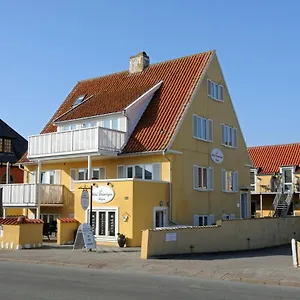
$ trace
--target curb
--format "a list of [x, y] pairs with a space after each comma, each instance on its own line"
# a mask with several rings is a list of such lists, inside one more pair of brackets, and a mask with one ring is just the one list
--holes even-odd
[[[247, 277], [243, 278], [243, 277], [235, 277], [230, 278], [222, 278], [218, 279], [214, 278], [209, 278], [212, 280], [219, 280], [224, 281], [239, 282], [251, 284], [272, 285], [276, 285], [289, 287], [293, 287], [300, 288], [300, 281], [292, 281], [284, 279], [277, 280], [267, 279], [262, 279], [251, 277], [253, 278]], [[106, 262], [100, 265], [84, 264], [64, 263], [60, 262], [44, 261], [24, 260], [20, 259], [2, 258], [0, 256], [0, 261], [5, 262], [15, 262], [31, 264], [46, 265], [54, 266], [69, 267], [79, 268], [94, 269], [94, 270], [98, 269], [102, 269], [102, 268], [107, 266]], [[210, 279], [207, 277], [197, 277], [200, 278], [206, 279]], [[172, 276], [178, 276], [177, 274]], [[187, 277], [193, 277], [192, 275]], [[139, 272], [142, 273], [144, 272]]]

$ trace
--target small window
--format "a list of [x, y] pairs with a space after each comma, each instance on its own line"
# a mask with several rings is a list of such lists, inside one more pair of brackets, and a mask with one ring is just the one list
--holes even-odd
[[82, 95], [80, 96], [76, 99], [72, 105], [72, 107], [74, 107], [82, 103], [85, 97], [85, 95]]
[[117, 130], [118, 130], [118, 119], [116, 118], [117, 119], [113, 119], [112, 122], [112, 129]]
[[194, 184], [194, 188], [195, 190], [204, 191], [213, 190], [213, 180], [214, 182], [213, 168], [209, 167], [206, 167], [194, 166], [193, 176]]
[[256, 175], [257, 173], [255, 169], [254, 170], [250, 170], [250, 183], [251, 191], [255, 191], [256, 189]]
[[196, 115], [194, 115], [193, 118], [193, 137], [204, 141], [212, 142], [212, 120], [203, 118]]
[[117, 169], [118, 174], [118, 178], [137, 178], [147, 180], [161, 180], [161, 168], [160, 163], [152, 163], [154, 164], [136, 165], [118, 166]]
[[6, 139], [0, 138], [0, 152], [8, 153], [12, 153], [12, 141], [10, 139]]
[[223, 169], [222, 172], [222, 188], [223, 192], [238, 192], [238, 172], [234, 171], [228, 171]]
[[222, 124], [221, 126], [222, 128], [222, 145], [233, 148], [237, 148], [237, 129], [233, 127]]
[[207, 84], [208, 92], [208, 96], [217, 101], [224, 101], [223, 96], [223, 86], [216, 83], [210, 80], [207, 81], [208, 85]]
[[111, 123], [110, 125], [111, 121], [112, 120], [107, 119], [105, 120], [104, 121], [104, 126], [105, 128], [109, 128], [110, 130], [111, 126]]
[[194, 226], [209, 226], [214, 224], [215, 223], [214, 220], [214, 215], [194, 215]]

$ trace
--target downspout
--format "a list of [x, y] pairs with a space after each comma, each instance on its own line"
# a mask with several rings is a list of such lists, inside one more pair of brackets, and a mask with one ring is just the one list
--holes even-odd
[[166, 156], [166, 150], [163, 151], [163, 155], [169, 162], [169, 172], [170, 176], [169, 187], [169, 214], [168, 218], [169, 222], [173, 224], [173, 225], [177, 225], [177, 224], [172, 218], [172, 163], [170, 159]]

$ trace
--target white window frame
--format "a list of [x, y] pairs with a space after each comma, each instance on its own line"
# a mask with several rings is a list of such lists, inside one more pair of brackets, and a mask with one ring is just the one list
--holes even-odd
[[[222, 181], [222, 191], [228, 193], [235, 193], [239, 192], [238, 174], [238, 172], [237, 171], [229, 170], [222, 169], [221, 173], [222, 173], [221, 177]], [[231, 183], [232, 189], [227, 189], [228, 183], [227, 184], [229, 174], [231, 174], [231, 178], [232, 182]]]
[[[256, 188], [257, 176], [257, 170], [255, 169], [250, 169], [250, 184], [251, 192], [256, 192]], [[251, 183], [251, 173], [254, 173], [254, 183]]]
[[[210, 226], [214, 224], [215, 223], [214, 216], [213, 214], [207, 215], [209, 214], [203, 214], [199, 215], [195, 215], [193, 216], [193, 220], [194, 226]], [[200, 225], [199, 218], [202, 218], [203, 224], [205, 223], [204, 221], [206, 217], [207, 219], [207, 225]]]
[[[107, 119], [103, 119], [103, 127], [106, 128], [114, 130], [118, 130], [119, 132], [120, 128], [120, 118], [118, 117], [114, 117], [116, 118]], [[113, 128], [113, 122], [116, 121], [117, 121], [117, 129], [115, 128]], [[109, 126], [107, 127], [105, 127], [105, 122], [109, 122]]]
[[[60, 170], [42, 170], [41, 173], [40, 183], [45, 184], [60, 184]], [[43, 183], [42, 180], [42, 175], [43, 173], [46, 179], [46, 182]], [[51, 177], [53, 178], [53, 182], [51, 182]]]
[[42, 213], [41, 215], [40, 213], [40, 218], [42, 221], [44, 216], [47, 217], [47, 223], [51, 223], [49, 222], [50, 216], [55, 216], [56, 218], [56, 220], [60, 218], [60, 214], [54, 213]]
[[[97, 213], [96, 214], [96, 220], [95, 237], [96, 241], [100, 241], [115, 242], [117, 241], [117, 234], [119, 231], [119, 207], [94, 207], [93, 205], [92, 211]], [[107, 235], [108, 231], [108, 213], [111, 212], [115, 212], [115, 236], [111, 236]], [[105, 212], [106, 215], [105, 220], [105, 224], [106, 234], [105, 236], [99, 235], [98, 236], [99, 228], [99, 212]], [[86, 211], [86, 222], [89, 223], [90, 221], [90, 209], [89, 207]]]
[[[168, 208], [166, 207], [162, 207], [158, 206], [160, 207], [154, 207], [153, 210], [153, 226], [154, 230], [156, 228], [168, 227]], [[158, 212], [161, 211], [164, 213], [164, 218], [163, 223], [164, 221], [164, 226], [160, 227], [156, 227], [156, 212]]]
[[209, 79], [207, 81], [207, 93], [210, 98], [216, 101], [220, 102], [224, 102], [224, 89], [223, 85], [218, 84]]
[[231, 148], [237, 148], [237, 128], [222, 123], [221, 126], [221, 144], [226, 147]]
[[[140, 166], [142, 169], [142, 178], [137, 178], [140, 179], [152, 181], [160, 181], [161, 179], [161, 163], [144, 163], [146, 164], [127, 165], [118, 165], [117, 168], [117, 177], [120, 178], [125, 178], [123, 179], [130, 178], [136, 178], [135, 172], [135, 168], [136, 166]], [[145, 166], [147, 166], [148, 165], [152, 165], [152, 179], [145, 179]], [[132, 177], [127, 177], [127, 174], [128, 168], [132, 168]], [[123, 173], [120, 177], [119, 171]], [[123, 168], [123, 171], [121, 171], [121, 168]]]
[[[213, 142], [213, 122], [211, 119], [207, 119], [203, 117], [201, 117], [195, 114], [193, 114], [193, 129], [192, 127], [193, 133], [193, 137], [196, 139], [207, 142]], [[200, 122], [200, 124], [205, 123], [205, 132], [203, 129], [201, 124], [200, 126], [200, 133], [199, 131], [199, 127], [198, 122]]]
[[[290, 191], [292, 192], [294, 188], [294, 167], [280, 167], [280, 171], [282, 178], [283, 190], [286, 194], [289, 190]], [[291, 171], [291, 182], [286, 182], [284, 174], [284, 171]], [[291, 187], [286, 189], [286, 187], [289, 187], [289, 186]]]
[[[211, 167], [206, 167], [195, 165], [193, 167], [193, 186], [194, 190], [201, 191], [213, 191], [214, 187], [214, 169]], [[206, 171], [206, 180], [207, 180], [206, 184], [206, 188], [198, 186], [199, 180], [198, 173], [199, 175], [199, 169], [201, 170], [202, 174], [201, 178], [202, 178], [201, 182], [202, 186], [204, 186], [203, 182], [203, 178], [204, 178], [203, 174], [204, 168]]]

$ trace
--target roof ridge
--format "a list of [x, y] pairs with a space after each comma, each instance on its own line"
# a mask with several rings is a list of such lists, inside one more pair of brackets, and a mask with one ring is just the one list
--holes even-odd
[[[189, 58], [195, 56], [204, 54], [208, 53], [212, 53], [212, 54], [216, 52], [216, 50], [209, 50], [207, 51], [196, 53], [189, 55], [175, 58], [168, 60], [163, 61], [151, 64], [149, 66], [147, 69], [151, 68], [151, 67], [166, 63], [176, 61], [183, 59]], [[99, 76], [81, 80], [78, 81], [78, 83], [95, 80], [98, 79], [105, 77], [114, 76], [119, 74], [126, 73], [128, 72], [128, 68], [127, 70], [106, 74]]]
[[297, 143], [293, 143], [279, 144], [275, 144], [265, 145], [255, 146], [247, 147], [248, 150], [258, 148], [274, 147], [285, 146], [300, 145], [300, 142], [295, 142]]

